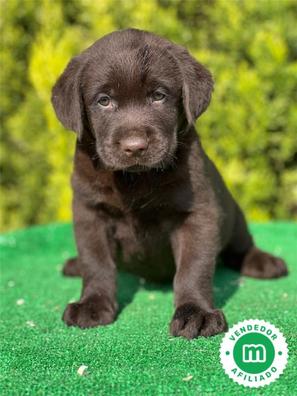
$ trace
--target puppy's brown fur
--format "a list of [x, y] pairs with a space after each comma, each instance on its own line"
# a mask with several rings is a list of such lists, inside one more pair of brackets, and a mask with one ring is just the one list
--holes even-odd
[[116, 259], [120, 251], [125, 268], [155, 280], [173, 279], [176, 310], [170, 326], [172, 335], [190, 338], [215, 335], [227, 329], [224, 313], [214, 308], [212, 298], [212, 281], [217, 256], [221, 254], [226, 264], [231, 265], [245, 275], [261, 278], [275, 278], [287, 274], [284, 261], [256, 248], [241, 211], [229, 192], [214, 165], [204, 152], [193, 123], [207, 107], [210, 101], [213, 83], [210, 73], [183, 48], [150, 33], [131, 29], [107, 35], [71, 61], [55, 85], [52, 100], [57, 116], [66, 128], [76, 131], [78, 135], [72, 180], [73, 192], [73, 215], [78, 257], [67, 262], [64, 268], [65, 275], [82, 275], [83, 287], [80, 301], [67, 305], [63, 318], [66, 323], [84, 328], [110, 323], [115, 320], [117, 310], [116, 293]]

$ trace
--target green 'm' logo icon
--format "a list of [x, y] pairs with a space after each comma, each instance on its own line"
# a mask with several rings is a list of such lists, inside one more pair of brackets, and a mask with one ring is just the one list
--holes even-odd
[[243, 345], [243, 362], [247, 363], [252, 362], [258, 363], [262, 363], [266, 361], [266, 350], [265, 346], [261, 345], [249, 344], [251, 345]]
[[262, 320], [247, 320], [237, 324], [231, 328], [224, 338], [221, 345], [221, 362], [228, 376], [238, 383], [245, 386], [252, 387], [258, 387], [266, 385], [276, 380], [282, 373], [286, 365], [288, 356], [287, 345], [284, 337], [280, 331], [273, 325]]
[[245, 372], [254, 374], [263, 372], [270, 367], [274, 359], [275, 354], [275, 350], [273, 345], [269, 338], [265, 335], [259, 333], [251, 332], [239, 338], [235, 344], [233, 351], [234, 360], [239, 368]]

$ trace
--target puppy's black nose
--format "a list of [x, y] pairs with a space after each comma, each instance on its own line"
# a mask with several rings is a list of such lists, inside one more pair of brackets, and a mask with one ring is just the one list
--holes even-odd
[[120, 143], [121, 150], [128, 156], [130, 157], [135, 156], [139, 156], [141, 155], [147, 150], [148, 146], [148, 142], [146, 138], [142, 137], [138, 137], [134, 136], [136, 137], [128, 137], [121, 140]]

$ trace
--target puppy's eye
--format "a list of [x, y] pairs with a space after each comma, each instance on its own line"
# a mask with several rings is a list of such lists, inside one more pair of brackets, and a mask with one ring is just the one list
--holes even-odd
[[152, 97], [153, 102], [161, 102], [165, 99], [166, 95], [163, 92], [156, 90], [157, 91], [153, 92]]
[[108, 107], [111, 103], [111, 98], [107, 95], [103, 95], [101, 96], [100, 96], [97, 103], [101, 106], [104, 107]]

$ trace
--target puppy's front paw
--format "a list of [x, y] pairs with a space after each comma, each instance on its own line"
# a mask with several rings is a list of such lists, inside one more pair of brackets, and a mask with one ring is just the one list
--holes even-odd
[[115, 320], [115, 316], [116, 312], [115, 305], [110, 302], [107, 297], [96, 295], [94, 295], [89, 297], [82, 301], [68, 304], [65, 310], [62, 318], [65, 323], [69, 326], [77, 326], [81, 328], [85, 328], [94, 327], [101, 325], [106, 325], [111, 323]]
[[223, 332], [227, 330], [228, 326], [226, 320], [222, 311], [218, 310], [207, 311], [203, 310], [193, 303], [190, 303], [179, 306], [176, 310], [170, 325], [170, 333], [174, 336], [182, 336], [188, 339], [192, 339], [201, 336], [207, 337], [215, 335]]
[[287, 275], [288, 273], [287, 267], [284, 261], [280, 258], [276, 257], [257, 248], [252, 248], [250, 252], [246, 256], [243, 262], [241, 271], [242, 275], [248, 276], [256, 278], [268, 279], [281, 277]]

